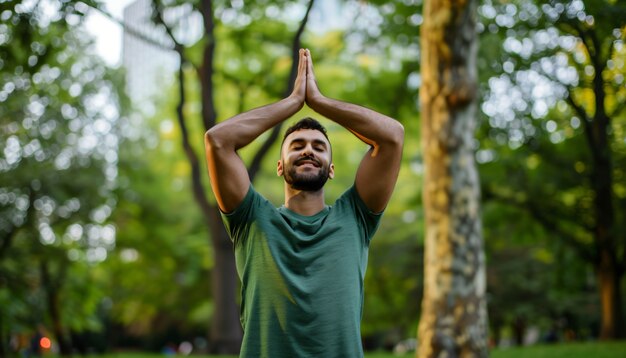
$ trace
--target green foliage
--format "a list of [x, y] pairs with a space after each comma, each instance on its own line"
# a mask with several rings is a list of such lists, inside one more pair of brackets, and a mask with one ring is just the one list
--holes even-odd
[[188, 164], [179, 145], [180, 133], [172, 118], [174, 96], [165, 93], [162, 100], [163, 108], [156, 117], [143, 119], [138, 116], [132, 117], [136, 120], [127, 124], [127, 131], [140, 134], [134, 141], [126, 143], [120, 150], [118, 186], [116, 193], [118, 204], [112, 218], [117, 228], [116, 249], [100, 267], [106, 274], [107, 300], [111, 301], [110, 318], [126, 326], [132, 336], [162, 335], [174, 328], [181, 334], [202, 335], [203, 328], [212, 315], [207, 302], [210, 292], [207, 272], [213, 267], [211, 247], [199, 213], [191, 195]]
[[[32, 331], [38, 322], [51, 324], [46, 298], [55, 291], [62, 303], [61, 320], [69, 332], [114, 327], [135, 338], [163, 336], [175, 331], [181, 337], [203, 336], [214, 307], [210, 299], [209, 274], [214, 265], [206, 226], [191, 196], [188, 165], [180, 146], [180, 134], [175, 120], [176, 90], [166, 89], [153, 118], [123, 115], [127, 104], [121, 94], [120, 75], [89, 55], [91, 42], [78, 28], [86, 7], [75, 1], [58, 1], [58, 14], [50, 18], [42, 16], [40, 8], [22, 5], [20, 1], [0, 1], [0, 211], [0, 339], [6, 342], [9, 333]], [[481, 3], [480, 91], [483, 99], [476, 155], [482, 180], [484, 231], [488, 261], [489, 313], [493, 329], [507, 336], [518, 319], [547, 331], [564, 316], [581, 336], [594, 336], [599, 307], [593, 271], [580, 254], [593, 246], [589, 230], [594, 224], [589, 174], [591, 162], [580, 116], [567, 102], [567, 91], [591, 114], [594, 108], [589, 56], [571, 31], [576, 22], [593, 24], [602, 42], [600, 52], [615, 48], [603, 71], [607, 108], [612, 115], [611, 138], [616, 219], [626, 213], [626, 137], [624, 39], [623, 5], [616, 1], [537, 2], [520, 0]], [[423, 216], [421, 205], [421, 177], [423, 173], [419, 140], [419, 31], [422, 1], [359, 2], [360, 15], [348, 29], [319, 33], [306, 29], [303, 46], [311, 49], [321, 90], [331, 97], [365, 105], [401, 120], [406, 130], [405, 152], [397, 187], [370, 251], [362, 329], [364, 337], [382, 346], [413, 335], [419, 317], [422, 286]], [[219, 120], [283, 97], [291, 64], [291, 38], [307, 2], [273, 1], [216, 1], [215, 101]], [[330, 203], [354, 181], [354, 172], [367, 147], [351, 134], [323, 118], [329, 129], [337, 175], [326, 187]], [[191, 66], [185, 69], [188, 87], [186, 112], [193, 148], [203, 154], [197, 74]], [[276, 143], [264, 160], [254, 185], [277, 206], [283, 203], [282, 181], [274, 173], [279, 150]], [[185, 50], [194, 66], [200, 65], [205, 38]], [[239, 153], [247, 164], [256, 153], [263, 138]], [[305, 107], [295, 118], [317, 115]], [[623, 220], [617, 220], [616, 232], [624, 232]], [[190, 1], [168, 1], [166, 7]], [[495, 350], [494, 357], [507, 352]], [[43, 280], [44, 268], [50, 280]]]
[[[610, 132], [622, 133], [626, 116], [620, 108], [626, 99], [621, 82], [626, 71], [623, 62], [624, 5], [609, 1], [536, 2], [530, 1], [487, 1], [478, 9], [482, 19], [479, 62], [483, 100], [481, 110], [482, 124], [478, 132], [480, 143], [477, 153], [485, 201], [484, 216], [492, 299], [490, 317], [493, 326], [511, 325], [520, 319], [549, 329], [552, 317], [567, 317], [570, 327], [580, 335], [597, 334], [599, 306], [593, 269], [596, 251], [593, 234], [599, 213], [595, 209], [591, 170], [595, 164], [586, 129], [596, 118], [594, 101], [601, 97], [610, 117]], [[626, 147], [620, 136], [611, 136], [612, 177], [620, 177]], [[614, 195], [615, 218], [623, 217], [626, 210], [623, 195], [616, 180]], [[595, 76], [602, 76], [605, 98], [593, 83]], [[618, 238], [615, 249], [619, 257], [626, 243]], [[594, 65], [606, 68], [601, 74], [594, 74]], [[622, 222], [617, 220], [615, 232], [621, 232]], [[525, 297], [522, 303], [512, 298]]]
[[35, 3], [5, 1], [0, 4], [2, 20], [0, 36], [0, 131], [2, 139], [0, 143], [0, 268], [0, 338], [4, 344], [10, 334], [32, 332], [38, 324], [61, 327], [57, 335], [96, 329], [101, 326], [96, 314], [101, 292], [92, 267], [104, 259], [114, 245], [115, 229], [107, 220], [116, 203], [110, 199], [116, 171], [118, 137], [116, 130], [116, 121], [125, 102], [118, 92], [121, 83], [119, 74], [107, 68], [100, 59], [85, 54], [91, 47], [90, 39], [78, 28], [90, 2], [52, 2], [57, 12], [51, 15]]

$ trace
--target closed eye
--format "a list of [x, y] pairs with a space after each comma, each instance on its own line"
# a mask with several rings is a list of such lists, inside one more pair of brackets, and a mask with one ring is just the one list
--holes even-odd
[[[297, 138], [290, 143], [289, 148], [292, 150], [300, 150], [304, 148], [307, 144], [307, 141], [303, 139]], [[316, 140], [318, 139], [312, 141], [312, 148], [317, 151], [322, 152], [327, 151], [328, 147], [327, 143], [322, 140]]]

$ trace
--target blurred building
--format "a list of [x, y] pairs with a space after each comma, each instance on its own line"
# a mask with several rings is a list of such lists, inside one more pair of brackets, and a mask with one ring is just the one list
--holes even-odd
[[[143, 102], [158, 94], [158, 91], [168, 87], [178, 66], [179, 62], [177, 54], [172, 50], [174, 45], [163, 27], [156, 26], [152, 18], [153, 11], [151, 0], [138, 0], [125, 7], [123, 15], [124, 29], [122, 51], [122, 63], [126, 71], [127, 91], [133, 101]], [[202, 19], [201, 15], [195, 12], [190, 4], [185, 4], [177, 7], [166, 9], [163, 15], [164, 21], [174, 29], [174, 34], [179, 42], [186, 44], [192, 43], [201, 38], [203, 31]]]

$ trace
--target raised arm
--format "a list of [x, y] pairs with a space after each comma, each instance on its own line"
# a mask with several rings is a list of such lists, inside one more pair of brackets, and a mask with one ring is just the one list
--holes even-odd
[[228, 213], [236, 209], [243, 200], [250, 186], [250, 180], [245, 165], [237, 153], [239, 149], [247, 145], [268, 129], [285, 120], [300, 110], [304, 104], [306, 84], [306, 54], [305, 50], [300, 50], [298, 73], [294, 85], [294, 90], [290, 96], [278, 102], [242, 113], [216, 125], [207, 131], [205, 135], [205, 145], [208, 170], [212, 189], [216, 197], [219, 208], [224, 212]]
[[371, 147], [360, 163], [355, 180], [356, 189], [362, 199], [370, 210], [374, 212], [381, 212], [386, 206], [390, 198], [398, 176], [401, 160], [404, 137], [404, 130], [402, 125], [396, 120], [365, 107], [328, 98], [321, 94], [316, 83], [311, 56], [308, 50], [306, 50], [307, 70], [306, 102], [309, 107], [322, 115], [346, 128]]

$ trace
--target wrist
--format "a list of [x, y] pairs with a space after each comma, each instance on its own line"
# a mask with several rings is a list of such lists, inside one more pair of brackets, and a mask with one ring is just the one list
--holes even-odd
[[305, 100], [304, 96], [301, 96], [297, 94], [293, 93], [287, 97], [283, 100], [287, 103], [289, 107], [294, 107], [297, 111], [301, 109], [304, 106]]
[[306, 101], [307, 105], [313, 109], [322, 103], [325, 98], [320, 92], [316, 92], [318, 93], [308, 94], [307, 92]]

